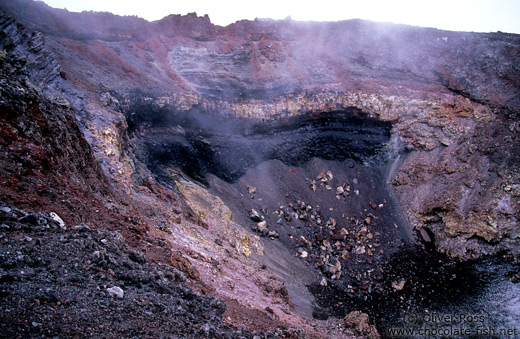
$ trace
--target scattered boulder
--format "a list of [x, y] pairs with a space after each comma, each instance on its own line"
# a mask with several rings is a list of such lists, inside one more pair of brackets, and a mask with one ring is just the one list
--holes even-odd
[[258, 222], [256, 226], [258, 232], [262, 233], [263, 232], [267, 229], [267, 224], [265, 220]]
[[118, 286], [114, 286], [112, 287], [107, 289], [107, 292], [111, 295], [121, 299], [123, 299], [124, 295], [124, 291], [119, 287]]
[[343, 325], [348, 328], [353, 330], [356, 335], [362, 336], [365, 338], [373, 339], [377, 339], [381, 338], [375, 326], [369, 324], [369, 316], [366, 314], [359, 311], [354, 311], [347, 314], [343, 320]]
[[405, 279], [400, 279], [400, 280], [392, 282], [392, 288], [393, 288], [397, 291], [402, 291], [405, 285], [406, 281]]
[[64, 229], [65, 227], [65, 223], [60, 216], [56, 213], [55, 212], [51, 212], [50, 215], [51, 220], [55, 222], [60, 228]]
[[[420, 228], [418, 232], [421, 240], [422, 240], [422, 242], [428, 245], [431, 244], [433, 244], [433, 233], [427, 229], [423, 227], [421, 228]], [[431, 233], [431, 237], [430, 235]]]
[[275, 231], [269, 231], [268, 235], [266, 235], [272, 239], [279, 238], [279, 234]]
[[275, 231], [269, 229], [265, 220], [261, 220], [261, 221], [256, 224], [257, 225], [252, 226], [253, 231], [254, 231], [258, 232], [260, 236], [264, 237], [268, 237], [272, 239], [279, 238], [279, 234]]
[[331, 171], [330, 170], [326, 172], [326, 176], [329, 181], [333, 179], [333, 175]]
[[253, 209], [249, 212], [249, 216], [251, 219], [252, 220], [256, 222], [261, 222], [262, 220], [262, 219], [258, 212], [254, 209]]

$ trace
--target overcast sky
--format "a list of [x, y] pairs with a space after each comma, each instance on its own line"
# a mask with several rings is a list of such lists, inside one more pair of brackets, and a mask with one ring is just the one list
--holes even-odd
[[224, 26], [242, 19], [268, 18], [283, 19], [289, 16], [294, 20], [307, 21], [333, 21], [359, 18], [382, 22], [391, 22], [458, 31], [492, 32], [497, 31], [520, 33], [520, 0], [311, 0], [261, 0], [255, 1], [237, 0], [99, 0], [43, 0], [52, 7], [63, 8], [77, 12], [85, 10], [106, 11], [121, 15], [136, 15], [151, 21], [160, 19], [169, 14], [186, 14], [194, 11], [200, 16], [208, 14], [213, 23]]

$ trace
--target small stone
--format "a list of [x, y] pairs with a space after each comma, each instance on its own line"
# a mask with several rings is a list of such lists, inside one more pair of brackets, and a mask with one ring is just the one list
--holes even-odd
[[40, 325], [36, 322], [32, 322], [31, 324], [33, 327], [37, 327]]
[[423, 241], [424, 242], [429, 244], [432, 243], [432, 238], [431, 238], [429, 233], [428, 232], [425, 228], [421, 228], [420, 230], [419, 228], [419, 234], [421, 238]]
[[116, 286], [110, 288], [108, 288], [107, 291], [110, 295], [117, 297], [121, 299], [124, 297], [124, 292], [120, 287]]
[[365, 254], [365, 252], [366, 250], [364, 246], [357, 246], [355, 249], [355, 253], [359, 255], [361, 254]]
[[4, 206], [0, 208], [0, 211], [7, 213], [10, 213], [11, 212], [11, 208], [7, 207], [8, 206]]
[[304, 252], [303, 250], [300, 256], [302, 258], [307, 258], [308, 256], [308, 252], [304, 250]]
[[261, 222], [262, 220], [262, 219], [259, 214], [255, 209], [252, 209], [249, 214], [250, 219], [256, 222]]
[[333, 179], [333, 175], [331, 171], [327, 171], [326, 175], [327, 175], [328, 180], [332, 180]]
[[256, 187], [252, 186], [248, 186], [248, 191], [250, 195], [251, 195], [257, 192]]
[[342, 267], [340, 265], [338, 269], [338, 265], [333, 265], [329, 263], [328, 263], [324, 265], [322, 270], [323, 272], [323, 273], [331, 275], [331, 276], [335, 276], [337, 271]]
[[329, 240], [323, 240], [323, 244], [326, 248], [331, 249], [331, 244]]
[[21, 217], [18, 221], [22, 223], [30, 224], [34, 225], [38, 225], [38, 219], [35, 215], [31, 214], [28, 214], [28, 215]]
[[405, 279], [401, 279], [400, 281], [396, 281], [392, 282], [392, 286], [395, 290], [400, 291], [404, 288], [406, 281]]
[[369, 316], [366, 314], [359, 311], [353, 311], [348, 314], [343, 320], [344, 326], [353, 330], [357, 336], [361, 336], [365, 338], [373, 339], [380, 338], [380, 336], [375, 326], [369, 324]]
[[257, 228], [258, 232], [265, 232], [263, 231], [267, 228], [267, 224], [265, 220], [261, 221], [257, 223]]
[[322, 277], [320, 284], [321, 286], [326, 287], [328, 285], [327, 280], [325, 277]]
[[309, 248], [312, 246], [312, 243], [303, 236], [300, 236], [299, 241], [303, 243]]
[[66, 228], [65, 227], [65, 223], [62, 219], [57, 213], [53, 212], [50, 213], [50, 218], [62, 229]]
[[317, 181], [313, 180], [311, 182], [311, 190], [312, 188], [313, 192], [316, 192], [317, 186], [316, 187], [316, 182]]

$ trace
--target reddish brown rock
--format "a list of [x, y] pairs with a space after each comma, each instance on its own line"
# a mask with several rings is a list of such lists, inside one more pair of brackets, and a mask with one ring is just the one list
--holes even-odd
[[368, 338], [374, 339], [381, 338], [377, 330], [374, 325], [369, 325], [369, 316], [366, 314], [359, 311], [354, 311], [346, 315], [343, 321], [345, 327], [353, 329], [357, 335], [362, 336]]

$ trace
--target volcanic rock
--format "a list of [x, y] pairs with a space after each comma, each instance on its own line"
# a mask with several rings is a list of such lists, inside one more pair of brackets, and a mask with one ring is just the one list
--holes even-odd
[[121, 299], [124, 297], [124, 292], [121, 288], [117, 286], [114, 286], [110, 288], [107, 288], [107, 292], [111, 295], [112, 295]]
[[381, 338], [375, 326], [369, 324], [369, 317], [367, 314], [357, 311], [353, 311], [343, 318], [343, 322], [346, 327], [354, 329], [356, 332], [356, 334], [367, 338]]
[[263, 221], [261, 221], [256, 225], [258, 232], [262, 233], [263, 232], [267, 229], [267, 224], [265, 220]]
[[256, 222], [262, 222], [262, 218], [261, 217], [256, 210], [252, 209], [249, 213], [249, 217], [252, 218], [250, 219]]

